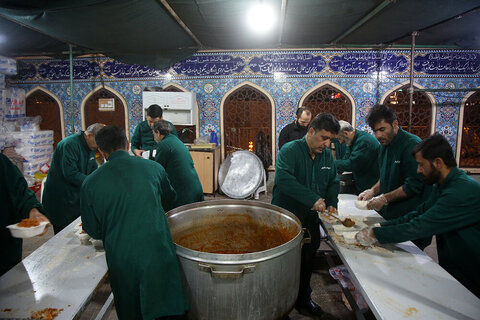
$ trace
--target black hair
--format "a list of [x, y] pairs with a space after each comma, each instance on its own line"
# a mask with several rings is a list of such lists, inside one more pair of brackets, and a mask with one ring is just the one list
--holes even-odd
[[318, 115], [314, 117], [309, 126], [309, 128], [313, 128], [315, 132], [317, 132], [323, 129], [334, 134], [336, 134], [339, 132], [340, 126], [338, 121], [334, 116], [329, 113], [319, 113]]
[[429, 160], [431, 164], [435, 158], [441, 158], [445, 164], [449, 168], [457, 166], [456, 161], [454, 157], [453, 151], [451, 146], [445, 137], [439, 133], [435, 133], [422, 141], [417, 145], [413, 148], [412, 154], [415, 156], [416, 153], [421, 152], [423, 158]]
[[304, 107], [299, 107], [296, 111], [296, 116], [298, 120], [301, 116], [303, 112], [305, 112], [308, 114], [306, 115], [311, 114], [311, 111], [309, 107], [302, 106]]
[[155, 104], [151, 104], [146, 110], [147, 112], [147, 116], [149, 116], [152, 118], [161, 118], [163, 114], [163, 110], [162, 109], [159, 105]]
[[162, 135], [166, 135], [165, 136], [171, 133], [172, 131], [172, 129], [169, 123], [165, 120], [160, 120], [156, 122], [155, 122], [152, 129], [155, 132], [157, 132]]
[[117, 126], [111, 125], [107, 125], [102, 128], [95, 136], [95, 140], [98, 148], [107, 153], [110, 154], [118, 150], [124, 150], [126, 146], [127, 140], [125, 133], [123, 129]]
[[366, 119], [369, 126], [370, 126], [373, 130], [375, 125], [383, 120], [391, 125], [393, 125], [394, 120], [397, 120], [397, 116], [394, 110], [385, 105], [381, 104], [375, 104], [369, 112]]

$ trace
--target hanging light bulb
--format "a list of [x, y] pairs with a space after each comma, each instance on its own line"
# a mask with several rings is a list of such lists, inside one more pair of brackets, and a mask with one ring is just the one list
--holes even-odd
[[248, 11], [247, 20], [249, 26], [253, 31], [257, 33], [262, 34], [266, 33], [272, 29], [276, 21], [275, 14], [273, 8], [261, 1], [255, 5]]

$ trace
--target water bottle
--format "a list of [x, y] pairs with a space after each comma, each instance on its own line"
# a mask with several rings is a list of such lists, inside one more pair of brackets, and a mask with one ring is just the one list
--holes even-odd
[[218, 144], [218, 138], [216, 132], [212, 130], [210, 136], [210, 143], [215, 143], [216, 147]]

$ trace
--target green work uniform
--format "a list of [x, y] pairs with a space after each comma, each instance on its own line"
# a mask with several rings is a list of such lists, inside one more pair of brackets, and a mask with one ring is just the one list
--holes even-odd
[[6, 226], [20, 222], [23, 219], [28, 218], [31, 209], [36, 208], [40, 211], [44, 212], [42, 205], [37, 200], [33, 192], [29, 188], [21, 172], [7, 157], [0, 153], [0, 201], [1, 205], [0, 224], [0, 275], [2, 275], [22, 260], [22, 239], [12, 237]]
[[[134, 133], [131, 139], [131, 147], [132, 153], [136, 149], [147, 151], [153, 150], [156, 148], [157, 144], [154, 139], [152, 128], [149, 126], [146, 120], [138, 124], [134, 131]], [[171, 135], [172, 134], [178, 137], [178, 134], [175, 127], [171, 122], [167, 121], [172, 129]]]
[[204, 200], [203, 190], [190, 153], [183, 143], [175, 136], [171, 134], [167, 134], [157, 146], [156, 149], [155, 161], [161, 164], [167, 173], [170, 181], [177, 195], [177, 199], [174, 204], [173, 208], [186, 204], [202, 201]]
[[331, 141], [331, 145], [333, 142], [335, 149], [335, 157], [337, 160], [342, 159], [347, 159], [349, 155], [349, 150], [348, 146], [344, 143], [340, 142], [337, 138], [332, 138]]
[[162, 166], [153, 161], [131, 156], [125, 151], [116, 151], [110, 155], [107, 162], [85, 179], [81, 192], [82, 227], [92, 238], [103, 240], [112, 290], [114, 295], [115, 305], [119, 319], [154, 319], [159, 317], [181, 315], [188, 309], [188, 302], [183, 287], [175, 248], [165, 214], [175, 200], [175, 193]]
[[335, 166], [339, 172], [349, 171], [352, 172], [357, 192], [361, 192], [372, 187], [372, 186], [376, 184], [379, 178], [378, 155], [380, 145], [377, 139], [367, 132], [356, 130], [351, 144], [349, 147], [349, 156], [345, 159], [335, 160]]
[[310, 155], [308, 146], [305, 137], [285, 144], [279, 152], [276, 163], [275, 182], [273, 190], [272, 203], [290, 211], [298, 217], [304, 227], [309, 230], [311, 237], [311, 243], [303, 245], [302, 252], [302, 265], [299, 295], [300, 300], [310, 298], [310, 279], [313, 268], [312, 264], [316, 251], [320, 244], [320, 236], [318, 216], [317, 211], [310, 210], [318, 199], [323, 198], [327, 207], [331, 206], [336, 208], [338, 202], [339, 184], [333, 159], [330, 149], [326, 149], [321, 153], [316, 155], [314, 160]]
[[380, 243], [394, 243], [417, 239], [436, 235], [439, 264], [460, 282], [472, 291], [476, 296], [480, 298], [480, 278], [478, 274], [480, 266], [480, 183], [469, 177], [462, 171], [455, 166], [440, 185], [435, 184], [428, 200], [406, 215], [393, 220], [382, 222], [380, 228], [374, 228], [373, 232]]
[[389, 145], [380, 147], [379, 154], [380, 176], [380, 194], [388, 193], [402, 186], [402, 190], [410, 197], [407, 199], [391, 203], [385, 206], [381, 209], [380, 214], [387, 220], [393, 219], [403, 215], [413, 210], [427, 198], [431, 190], [431, 186], [424, 185], [422, 175], [417, 173], [417, 164], [412, 152], [413, 148], [422, 140], [420, 138], [399, 128], [398, 132]]
[[83, 131], [70, 136], [60, 141], [55, 149], [44, 188], [42, 202], [46, 210], [49, 219], [57, 232], [75, 220], [80, 214], [80, 189], [82, 184], [86, 177], [98, 167], [95, 157], [95, 152], [90, 149], [85, 139]]

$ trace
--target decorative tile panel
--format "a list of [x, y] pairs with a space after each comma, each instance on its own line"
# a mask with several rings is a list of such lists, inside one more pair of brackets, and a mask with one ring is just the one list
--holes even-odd
[[[281, 129], [293, 119], [294, 111], [307, 91], [327, 81], [332, 84], [351, 100], [355, 117], [355, 126], [361, 130], [371, 131], [364, 119], [371, 107], [385, 95], [408, 83], [410, 52], [406, 50], [359, 50], [355, 51], [337, 50], [266, 50], [264, 51], [206, 52], [198, 53], [189, 59], [177, 63], [171, 68], [159, 70], [139, 65], [128, 65], [107, 57], [82, 58], [74, 59], [74, 79], [73, 104], [71, 106], [69, 62], [64, 60], [44, 59], [21, 60], [18, 64], [19, 75], [8, 78], [9, 83], [27, 91], [36, 86], [42, 86], [54, 94], [61, 101], [64, 111], [65, 127], [68, 135], [81, 130], [81, 119], [80, 110], [82, 102], [91, 91], [102, 85], [112, 89], [126, 101], [130, 136], [142, 117], [141, 93], [146, 86], [162, 87], [168, 83], [174, 83], [196, 94], [199, 108], [199, 130], [201, 135], [208, 135], [213, 129], [220, 138], [220, 105], [227, 92], [247, 81], [260, 87], [272, 97], [275, 106], [276, 142]], [[449, 90], [480, 87], [480, 52], [473, 50], [418, 50], [415, 56], [414, 71], [414, 85], [420, 88]], [[469, 91], [426, 92], [432, 103], [435, 113], [435, 130], [445, 135], [455, 150], [459, 124], [459, 112], [462, 101]]]

